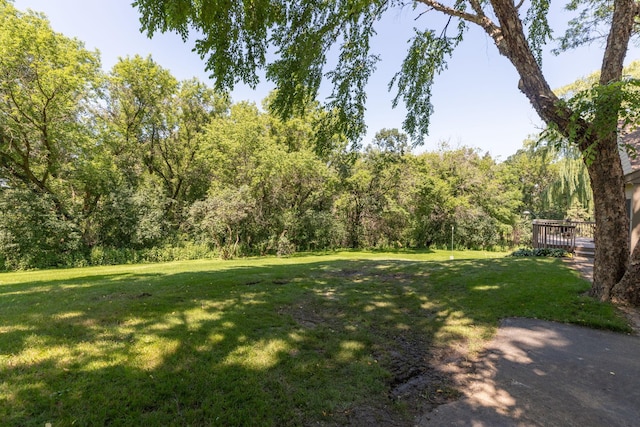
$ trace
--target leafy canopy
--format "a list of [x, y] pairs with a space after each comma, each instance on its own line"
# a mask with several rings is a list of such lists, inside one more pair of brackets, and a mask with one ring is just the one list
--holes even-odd
[[[566, 148], [570, 150], [578, 145], [581, 139], [577, 136], [581, 123], [588, 122], [593, 124], [589, 132], [595, 132], [597, 137], [602, 137], [610, 131], [609, 122], [611, 117], [617, 117], [617, 129], [621, 135], [627, 134], [627, 130], [636, 128], [640, 122], [640, 61], [634, 61], [622, 70], [623, 78], [619, 81], [614, 81], [604, 85], [598, 83], [602, 74], [598, 71], [577, 80], [554, 91], [561, 99], [560, 104], [568, 107], [572, 111], [571, 124], [569, 131], [569, 139], [560, 133], [556, 125], [552, 124], [540, 135], [541, 140], [546, 142], [561, 150]], [[581, 151], [585, 160], [589, 164], [595, 160], [597, 144], [593, 143]], [[632, 156], [637, 155], [633, 146], [622, 144], [620, 137], [618, 142]], [[581, 138], [589, 137], [588, 133]]]
[[[206, 61], [206, 66], [219, 89], [229, 90], [240, 81], [255, 87], [259, 81], [259, 72], [264, 70], [268, 80], [275, 82], [278, 90], [271, 108], [285, 119], [300, 112], [311, 100], [316, 99], [323, 80], [329, 82], [333, 88], [327, 108], [336, 115], [337, 130], [354, 141], [365, 132], [364, 113], [367, 96], [365, 88], [369, 78], [375, 70], [380, 57], [371, 51], [377, 23], [386, 12], [408, 7], [421, 14], [425, 7], [418, 2], [375, 0], [299, 1], [263, 0], [230, 2], [179, 0], [138, 0], [133, 3], [140, 11], [143, 30], [151, 37], [155, 32], [176, 31], [186, 41], [190, 33], [200, 34], [194, 48]], [[389, 85], [398, 89], [393, 105], [405, 102], [408, 112], [404, 127], [416, 143], [428, 133], [429, 117], [434, 109], [431, 103], [431, 87], [435, 76], [446, 68], [446, 61], [462, 38], [466, 26], [462, 20], [455, 30], [450, 30], [448, 24], [436, 31], [416, 28], [409, 45], [407, 57]], [[325, 73], [325, 67], [335, 60], [337, 64]], [[538, 22], [536, 16], [532, 15], [530, 20]]]
[[[142, 28], [150, 37], [156, 32], [176, 31], [186, 41], [190, 34], [198, 34], [194, 49], [206, 60], [206, 68], [217, 83], [217, 89], [231, 89], [238, 81], [257, 86], [261, 71], [279, 88], [273, 104], [274, 111], [286, 118], [299, 112], [312, 99], [316, 99], [321, 83], [328, 82], [334, 87], [327, 106], [337, 116], [338, 130], [355, 140], [365, 131], [364, 114], [366, 99], [366, 85], [380, 58], [372, 49], [372, 41], [376, 35], [377, 24], [384, 15], [409, 8], [415, 13], [417, 25], [409, 42], [406, 57], [388, 86], [397, 90], [393, 106], [403, 101], [408, 111], [403, 127], [417, 144], [428, 133], [429, 119], [432, 112], [431, 89], [435, 77], [446, 68], [448, 60], [470, 24], [477, 24], [493, 39], [499, 51], [513, 62], [524, 81], [523, 90], [529, 96], [549, 98], [543, 80], [540, 70], [532, 70], [542, 63], [542, 49], [553, 37], [548, 18], [550, 0], [533, 0], [529, 2], [462, 0], [447, 1], [427, 0], [414, 1], [392, 0], [338, 0], [334, 1], [288, 0], [215, 1], [197, 0], [135, 0], [133, 4], [140, 10]], [[558, 52], [593, 41], [598, 34], [606, 34], [613, 21], [613, 2], [609, 0], [572, 0], [566, 8], [578, 14], [569, 24], [567, 31], [559, 40]], [[548, 112], [554, 107], [538, 99], [534, 105], [545, 121], [565, 121], [564, 113]], [[445, 20], [436, 20], [434, 29], [419, 18], [437, 13]]]

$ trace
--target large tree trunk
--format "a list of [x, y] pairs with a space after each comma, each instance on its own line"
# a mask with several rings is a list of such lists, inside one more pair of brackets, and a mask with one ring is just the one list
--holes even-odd
[[[629, 218], [625, 208], [624, 179], [617, 140], [618, 115], [611, 114], [611, 110], [616, 111], [623, 106], [617, 100], [617, 105], [611, 105], [612, 98], [602, 100], [596, 99], [596, 103], [604, 102], [603, 106], [597, 105], [597, 115], [596, 120], [606, 128], [595, 131], [598, 136], [595, 159], [588, 167], [593, 191], [596, 222], [595, 244], [596, 250], [594, 268], [594, 281], [590, 294], [602, 300], [610, 300], [614, 293], [614, 287], [624, 276], [629, 283], [640, 281], [637, 269], [627, 270], [629, 263]], [[613, 16], [601, 67], [600, 84], [604, 86], [621, 79], [624, 62], [638, 9], [634, 0], [615, 0]], [[627, 286], [624, 293], [617, 291], [619, 297], [623, 295], [628, 302], [640, 300], [640, 289], [636, 286], [634, 295], [631, 288]]]
[[640, 244], [636, 244], [628, 267], [625, 274], [620, 282], [616, 284], [611, 295], [614, 299], [626, 302], [636, 306], [640, 306]]
[[[593, 148], [595, 157], [588, 167], [594, 198], [596, 229], [595, 237], [596, 249], [594, 268], [594, 282], [590, 294], [602, 300], [609, 300], [614, 294], [629, 302], [640, 301], [640, 249], [628, 271], [629, 251], [629, 232], [628, 219], [625, 209], [624, 180], [616, 136], [617, 116], [603, 116], [598, 119], [609, 130], [598, 129], [585, 121], [576, 123], [571, 118], [573, 112], [562, 106], [554, 93], [550, 89], [525, 37], [518, 11], [512, 0], [490, 0], [500, 25], [496, 27], [485, 23], [479, 23], [494, 40], [500, 52], [509, 59], [517, 70], [521, 78], [519, 86], [541, 118], [548, 124], [553, 124], [567, 137], [572, 136], [583, 153]], [[621, 78], [624, 59], [629, 41], [634, 17], [638, 12], [633, 0], [616, 0], [612, 25], [601, 69], [601, 84], [605, 85]], [[607, 105], [609, 114], [616, 106]]]
[[615, 133], [610, 136], [598, 139], [596, 147], [596, 160], [587, 165], [594, 197], [594, 203], [596, 224], [595, 235], [595, 256], [593, 282], [590, 295], [604, 301], [611, 299], [613, 287], [625, 275], [629, 253], [629, 220], [626, 213], [623, 174], [617, 143], [617, 139]]

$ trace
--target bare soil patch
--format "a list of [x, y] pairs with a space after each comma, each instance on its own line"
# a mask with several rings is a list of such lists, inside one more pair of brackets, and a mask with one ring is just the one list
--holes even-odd
[[[466, 359], [460, 353], [452, 350], [441, 350], [434, 354], [428, 341], [418, 333], [409, 329], [399, 334], [391, 335], [387, 330], [377, 329], [373, 333], [380, 338], [372, 348], [372, 357], [390, 373], [385, 391], [363, 403], [352, 406], [340, 413], [331, 414], [321, 425], [378, 426], [404, 426], [409, 424], [421, 414], [431, 411], [437, 406], [457, 400], [460, 396], [453, 373], [460, 373], [460, 361]], [[321, 310], [310, 302], [282, 308], [281, 313], [290, 315], [303, 329], [312, 329], [323, 326], [338, 330], [342, 328], [341, 313], [334, 310]], [[354, 271], [349, 275], [356, 276]], [[447, 368], [443, 365], [452, 365]], [[455, 365], [455, 369], [450, 368]]]
[[617, 305], [618, 309], [623, 313], [628, 320], [630, 325], [634, 332], [634, 335], [640, 336], [640, 308], [636, 307], [623, 303], [618, 302]]

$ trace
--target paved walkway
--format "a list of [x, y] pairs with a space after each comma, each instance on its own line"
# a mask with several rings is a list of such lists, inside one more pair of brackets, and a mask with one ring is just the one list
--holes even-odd
[[[440, 406], [432, 412], [423, 415], [417, 422], [417, 426], [468, 426], [479, 427], [512, 426], [574, 426], [579, 427], [602, 426], [640, 426], [640, 337], [533, 319], [512, 318], [503, 320], [496, 336], [478, 358], [471, 371], [457, 371], [456, 378], [461, 385], [464, 395], [459, 401]], [[592, 259], [576, 257], [566, 261], [588, 280], [592, 280], [593, 268]]]
[[572, 268], [576, 269], [587, 281], [592, 282], [593, 278], [593, 259], [587, 257], [575, 256], [571, 258], [563, 258], [564, 262], [568, 264]]
[[440, 406], [432, 412], [423, 415], [417, 422], [417, 426], [472, 426], [476, 427], [515, 426], [638, 426], [640, 422], [640, 337], [533, 319], [504, 319], [496, 336], [480, 356], [473, 371], [458, 379], [464, 383], [464, 397], [453, 403]]

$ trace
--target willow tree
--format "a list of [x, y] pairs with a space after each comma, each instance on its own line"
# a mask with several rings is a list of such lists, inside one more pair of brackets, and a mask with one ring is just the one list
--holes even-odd
[[[518, 87], [529, 100], [540, 117], [578, 147], [585, 156], [593, 190], [597, 230], [593, 295], [606, 301], [616, 295], [640, 304], [640, 248], [636, 248], [630, 263], [628, 228], [625, 206], [622, 169], [618, 151], [617, 128], [625, 96], [627, 87], [635, 82], [622, 79], [622, 68], [631, 38], [638, 27], [640, 5], [637, 0], [572, 0], [569, 7], [580, 12], [561, 41], [560, 51], [593, 41], [600, 34], [607, 34], [599, 82], [595, 96], [581, 97], [575, 102], [563, 102], [552, 91], [541, 68], [542, 49], [552, 38], [548, 18], [549, 0], [456, 0], [449, 2], [434, 0], [340, 0], [321, 2], [306, 0], [262, 0], [223, 2], [211, 0], [137, 0], [133, 3], [141, 12], [142, 29], [150, 36], [157, 32], [175, 31], [186, 40], [191, 32], [196, 36], [195, 49], [206, 61], [206, 66], [220, 89], [228, 89], [240, 81], [255, 86], [258, 82], [258, 70], [266, 70], [266, 77], [279, 88], [274, 105], [276, 111], [285, 116], [295, 114], [308, 99], [316, 96], [323, 78], [334, 85], [328, 106], [339, 115], [342, 132], [353, 137], [363, 133], [367, 82], [379, 59], [371, 50], [371, 41], [381, 17], [400, 8], [412, 8], [418, 25], [419, 17], [427, 13], [442, 14], [445, 18], [442, 28], [416, 28], [407, 55], [390, 85], [398, 91], [394, 103], [404, 102], [408, 112], [403, 128], [416, 140], [427, 134], [432, 107], [431, 90], [434, 77], [445, 69], [448, 60], [470, 26], [478, 26], [491, 38], [500, 53], [510, 61], [520, 76]], [[338, 55], [335, 67], [325, 71], [331, 49]], [[589, 105], [579, 100], [591, 99]]]

